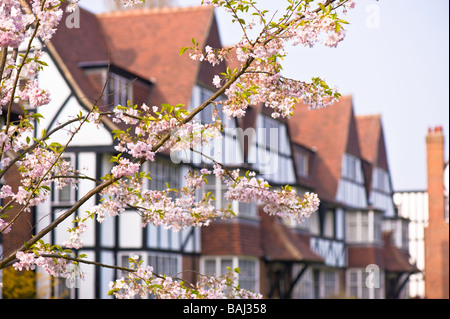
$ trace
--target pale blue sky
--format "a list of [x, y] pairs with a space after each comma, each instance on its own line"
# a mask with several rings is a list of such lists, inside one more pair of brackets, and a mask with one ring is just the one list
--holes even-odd
[[[375, 114], [382, 115], [388, 155], [394, 190], [426, 190], [426, 158], [425, 137], [429, 126], [443, 125], [446, 147], [446, 160], [448, 160], [449, 114], [449, 0], [357, 0], [357, 7], [349, 12], [346, 18], [350, 23], [347, 27], [347, 38], [335, 49], [326, 48], [320, 45], [313, 48], [294, 47], [290, 49], [290, 54], [284, 64], [285, 75], [301, 80], [308, 80], [314, 76], [321, 76], [332, 86], [336, 86], [342, 94], [352, 94], [356, 115]], [[223, 45], [230, 45], [240, 40], [241, 33], [239, 28], [231, 23], [223, 11], [219, 11], [217, 15]], [[258, 0], [260, 5], [274, 11], [285, 7], [286, 0]], [[104, 0], [82, 0], [81, 5], [95, 12], [103, 11]], [[202, 0], [177, 0], [184, 5], [199, 5]]]

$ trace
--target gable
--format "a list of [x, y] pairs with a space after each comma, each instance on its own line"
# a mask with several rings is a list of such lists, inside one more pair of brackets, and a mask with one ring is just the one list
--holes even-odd
[[361, 157], [360, 145], [359, 140], [356, 121], [354, 113], [352, 108], [351, 112], [349, 124], [348, 134], [347, 141], [346, 152], [353, 155], [357, 157]]
[[[49, 51], [45, 51], [43, 55], [42, 60], [48, 64], [40, 73], [38, 78], [39, 84], [42, 88], [49, 90], [51, 94], [51, 99], [49, 104], [38, 108], [38, 112], [42, 114], [44, 118], [39, 121], [36, 125], [36, 132], [40, 133], [44, 129], [48, 132], [63, 123], [76, 117], [80, 112], [86, 114], [87, 109], [80, 101], [70, 82], [57, 64]], [[71, 146], [85, 146], [112, 145], [113, 141], [110, 131], [104, 127], [98, 127], [94, 124], [86, 123], [80, 132], [72, 141]], [[67, 127], [52, 135], [49, 143], [54, 142], [58, 142], [63, 145], [68, 141], [69, 137], [67, 129], [73, 130], [79, 126], [79, 121]], [[92, 136], [96, 137], [94, 140]]]
[[[213, 67], [208, 61], [204, 61], [200, 63], [200, 67], [198, 72], [197, 81], [200, 84], [214, 91], [218, 90], [212, 83], [213, 77], [222, 73], [226, 73], [226, 63], [222, 63]], [[217, 22], [215, 15], [213, 15], [209, 29], [209, 33], [205, 42], [204, 43], [204, 48], [208, 45], [214, 49], [222, 48], [222, 44], [221, 44]]]
[[112, 63], [134, 74], [147, 79], [154, 78], [156, 81], [149, 104], [156, 105], [167, 103], [174, 105], [181, 103], [185, 105], [189, 104], [193, 87], [196, 83], [199, 67], [199, 63], [190, 59], [188, 54], [179, 56], [180, 48], [192, 45], [192, 38], [199, 42], [201, 47], [205, 45], [213, 19], [214, 12], [212, 8], [204, 7], [192, 7], [190, 8], [170, 8], [116, 12], [98, 15], [99, 20], [109, 52]]
[[338, 103], [330, 107], [316, 110], [308, 110], [306, 106], [302, 104], [297, 105], [293, 117], [288, 122], [291, 138], [293, 142], [304, 146], [316, 152], [315, 161], [315, 169], [312, 178], [315, 182], [315, 190], [321, 199], [335, 202], [341, 175], [344, 155], [349, 148], [353, 153], [358, 153], [358, 149], [353, 149], [352, 140], [348, 138], [350, 134], [353, 140], [355, 139], [354, 128], [351, 134], [351, 123], [353, 115], [352, 96], [342, 96]]

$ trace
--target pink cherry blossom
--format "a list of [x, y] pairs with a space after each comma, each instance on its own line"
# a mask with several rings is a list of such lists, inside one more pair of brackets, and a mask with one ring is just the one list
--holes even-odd
[[9, 223], [5, 221], [1, 218], [0, 219], [0, 233], [6, 234], [10, 232], [11, 230], [11, 226], [8, 226]]
[[124, 176], [128, 176], [133, 175], [139, 171], [140, 165], [139, 163], [134, 163], [130, 162], [130, 160], [126, 158], [121, 158], [118, 165], [114, 166], [111, 171], [114, 177], [119, 178]]

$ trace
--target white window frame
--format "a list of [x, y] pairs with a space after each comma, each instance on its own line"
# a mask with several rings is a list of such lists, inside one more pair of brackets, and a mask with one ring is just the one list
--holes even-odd
[[[208, 181], [209, 182], [202, 187], [202, 194], [209, 192], [211, 192], [216, 200], [215, 203], [215, 208], [219, 210], [220, 209], [227, 209], [229, 204], [231, 204], [231, 210], [237, 215], [235, 216], [251, 219], [258, 219], [258, 207], [256, 203], [242, 203], [238, 201], [229, 201], [225, 199], [224, 194], [228, 189], [226, 185], [219, 179], [215, 175], [211, 175], [207, 177]], [[245, 207], [246, 205], [246, 209], [242, 209]]]
[[325, 219], [323, 225], [323, 236], [327, 238], [335, 238], [336, 233], [335, 220], [335, 212], [332, 210], [327, 210], [324, 215]]
[[[143, 170], [150, 173], [151, 180], [145, 179], [144, 189], [157, 190], [162, 191], [166, 189], [166, 183], [169, 183], [170, 188], [179, 189], [181, 186], [181, 173], [180, 165], [173, 164], [167, 160], [163, 159], [156, 159], [155, 161], [150, 163], [146, 162], [142, 167]], [[158, 182], [161, 182], [160, 185], [154, 185]], [[154, 187], [156, 186], [162, 186], [160, 187]]]
[[[174, 276], [181, 272], [182, 264], [182, 255], [177, 253], [171, 253], [151, 251], [141, 251], [138, 250], [134, 251], [119, 251], [117, 254], [118, 262], [121, 267], [129, 267], [130, 265], [128, 258], [138, 255], [142, 261], [141, 267], [153, 266], [155, 273], [156, 269], [155, 265], [149, 264], [149, 257], [169, 258], [173, 258], [176, 262], [176, 270], [172, 273], [166, 273], [162, 272], [161, 275], [165, 275]], [[124, 264], [122, 258], [127, 258], [127, 262], [128, 263]]]
[[[382, 242], [381, 227], [378, 227], [381, 225], [382, 221], [378, 214], [374, 211], [346, 211], [346, 220], [345, 224], [346, 230], [346, 234], [345, 238], [347, 242], [352, 243], [367, 243]], [[351, 227], [356, 227], [354, 236], [350, 232]], [[366, 219], [367, 221], [367, 226], [363, 225], [363, 223], [366, 224]], [[376, 223], [378, 223], [376, 228], [375, 225]], [[365, 217], [367, 214], [367, 219]]]
[[[354, 297], [360, 299], [380, 299], [384, 298], [384, 273], [381, 269], [379, 274], [380, 286], [379, 288], [373, 287], [367, 287], [366, 283], [366, 279], [369, 274], [365, 269], [361, 268], [348, 268], [345, 274], [346, 280], [346, 295], [349, 297]], [[356, 274], [356, 281], [351, 280], [352, 274]], [[356, 296], [351, 293], [352, 287], [354, 290], [356, 287]]]
[[260, 172], [263, 178], [273, 183], [283, 185], [296, 183], [294, 159], [292, 153], [286, 124], [274, 119], [267, 115], [259, 113], [257, 118], [256, 139], [249, 156], [253, 156], [254, 168]]
[[[234, 256], [226, 255], [224, 256], [202, 256], [200, 260], [200, 273], [206, 275], [215, 275], [216, 277], [221, 276], [227, 274], [222, 272], [221, 265], [223, 260], [231, 260], [231, 271], [237, 268], [240, 268], [240, 261], [250, 261], [255, 263], [255, 283], [254, 281], [255, 290], [251, 290], [252, 292], [259, 293], [260, 289], [260, 263], [258, 258], [245, 256]], [[215, 272], [212, 274], [210, 273], [206, 274], [206, 262], [213, 261], [215, 262]], [[240, 283], [239, 281], [241, 274], [236, 274], [235, 272], [236, 283]], [[241, 288], [245, 288], [241, 284]]]
[[298, 175], [304, 177], [308, 177], [309, 175], [309, 155], [304, 152], [298, 152], [296, 158], [297, 167]]
[[355, 156], [347, 153], [344, 153], [342, 160], [341, 177], [339, 181], [338, 191], [337, 196], [337, 200], [345, 202], [348, 205], [357, 208], [363, 208], [367, 206], [367, 197], [365, 188], [364, 183], [364, 178], [362, 168], [361, 160]]
[[[232, 117], [229, 117], [223, 112], [222, 105], [214, 105], [212, 104], [194, 116], [194, 120], [203, 124], [213, 124], [212, 116], [216, 107], [217, 109], [217, 119], [219, 117], [224, 126], [221, 139], [216, 139], [209, 145], [204, 145], [195, 147], [196, 151], [201, 152], [219, 162], [232, 165], [241, 165], [244, 163], [243, 152], [243, 145], [240, 144], [238, 129], [236, 125], [236, 119]], [[200, 105], [210, 98], [215, 92], [200, 85], [196, 85], [192, 92], [190, 110]], [[190, 162], [212, 164], [212, 160], [197, 153], [190, 153], [188, 158], [190, 158]], [[226, 98], [219, 96], [216, 101], [224, 100]]]
[[[320, 296], [323, 298], [328, 298], [333, 297], [339, 294], [339, 281], [338, 272], [334, 269], [324, 269], [320, 271]], [[332, 285], [330, 285], [330, 281], [328, 280], [327, 275], [330, 275], [332, 278]]]
[[[293, 292], [293, 299], [314, 299], [314, 284], [312, 272], [312, 268], [308, 267], [305, 271], [300, 279], [295, 286]], [[292, 268], [292, 274], [294, 278], [297, 276], [303, 265], [298, 264], [294, 264]]]
[[[111, 107], [115, 107], [118, 105], [127, 106], [127, 102], [130, 101], [131, 104], [133, 100], [132, 92], [133, 93], [131, 82], [129, 79], [116, 73], [110, 72], [108, 75], [108, 79], [106, 99], [108, 104], [112, 104]], [[114, 83], [114, 89], [111, 88], [111, 83]]]
[[[63, 187], [69, 190], [70, 198], [68, 201], [61, 201], [59, 197], [60, 197], [60, 193], [62, 190], [56, 188], [54, 183], [53, 186], [53, 193], [52, 202], [51, 202], [53, 206], [72, 206], [76, 201], [76, 188], [71, 185], [70, 183]], [[76, 154], [74, 153], [66, 153], [61, 157], [65, 160], [70, 162], [73, 167], [76, 167]]]

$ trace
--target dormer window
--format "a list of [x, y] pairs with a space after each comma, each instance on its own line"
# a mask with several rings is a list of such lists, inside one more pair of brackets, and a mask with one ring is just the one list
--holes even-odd
[[366, 191], [364, 185], [364, 178], [363, 176], [361, 160], [353, 155], [345, 153], [343, 156], [341, 176], [339, 183], [337, 196], [337, 200], [341, 201], [349, 206], [357, 208], [362, 208], [367, 206], [367, 202]]
[[103, 93], [103, 100], [104, 104], [112, 109], [118, 105], [127, 106], [128, 101], [132, 104], [141, 104], [146, 102], [150, 92], [150, 89], [153, 83], [153, 79], [144, 78], [118, 66], [113, 65], [106, 61], [93, 61], [89, 62], [80, 62], [78, 65], [84, 72], [89, 79], [95, 91], [101, 92], [106, 81], [106, 87]]
[[126, 106], [128, 101], [132, 102], [132, 91], [131, 80], [123, 76], [119, 75], [115, 73], [110, 73], [108, 77], [107, 90], [106, 89], [107, 105], [113, 107], [120, 105]]
[[362, 182], [362, 172], [360, 172], [361, 162], [359, 161], [361, 160], [356, 157], [352, 155], [348, 154], [344, 154], [344, 160], [343, 164], [342, 177], [348, 180], [356, 182]]
[[303, 152], [298, 152], [295, 157], [296, 159], [297, 170], [297, 174], [300, 176], [305, 177], [309, 176], [309, 155]]
[[261, 113], [258, 117], [256, 127], [256, 140], [255, 147], [251, 147], [248, 162], [254, 164], [254, 168], [260, 172], [263, 178], [274, 184], [291, 184], [296, 182], [295, 175], [294, 166], [289, 138], [286, 123], [276, 120], [267, 115]]

